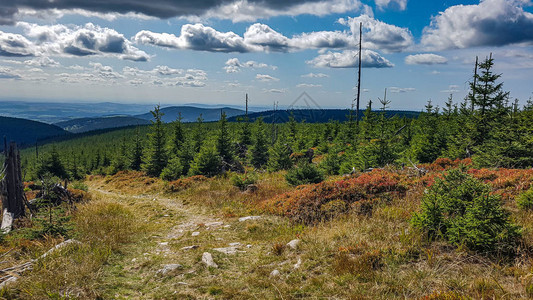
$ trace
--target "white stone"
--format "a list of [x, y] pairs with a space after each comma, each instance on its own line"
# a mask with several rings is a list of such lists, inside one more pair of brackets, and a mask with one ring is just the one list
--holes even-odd
[[247, 217], [243, 217], [239, 218], [239, 222], [242, 222], [250, 220], [256, 220], [261, 218], [261, 216], [245, 216]]
[[200, 232], [192, 232], [191, 236], [194, 237], [201, 235], [200, 234]]
[[236, 247], [242, 246], [241, 245], [241, 243], [237, 242], [232, 242], [234, 243], [229, 243], [229, 246]]
[[195, 249], [199, 247], [198, 245], [192, 245], [190, 246], [182, 247], [181, 250], [190, 250]]
[[287, 242], [287, 246], [291, 248], [292, 249], [296, 250], [297, 249], [300, 242], [300, 240], [298, 239], [293, 239], [295, 240], [291, 240], [288, 244]]
[[293, 267], [295, 269], [299, 269], [301, 267], [302, 261], [300, 257], [298, 257], [298, 261], [297, 262]]
[[244, 252], [246, 251], [239, 251], [238, 248], [239, 247], [227, 247], [223, 248], [215, 248], [212, 250], [226, 254], [231, 255], [235, 254], [239, 252]]
[[164, 265], [163, 268], [157, 271], [156, 274], [161, 275], [165, 275], [169, 273], [178, 269], [181, 269], [183, 266], [180, 264], [166, 264], [168, 265]]
[[280, 275], [280, 271], [279, 271], [276, 269], [274, 270], [270, 273], [270, 277], [279, 277]]
[[222, 226], [223, 224], [223, 222], [219, 221], [218, 222], [214, 222], [206, 223], [205, 226], [208, 227], [213, 227]]
[[207, 267], [219, 268], [218, 267], [218, 266], [213, 260], [213, 258], [211, 254], [207, 252], [204, 252], [202, 256], [202, 262], [205, 263]]
[[250, 244], [249, 244], [245, 247], [250, 248], [253, 246]]

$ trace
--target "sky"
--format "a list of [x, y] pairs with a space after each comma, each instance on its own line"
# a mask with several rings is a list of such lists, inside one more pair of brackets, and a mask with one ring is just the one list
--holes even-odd
[[359, 24], [363, 24], [362, 51], [361, 109], [370, 100], [375, 102], [384, 96], [385, 88], [391, 109], [421, 110], [428, 100], [441, 107], [451, 94], [456, 102], [462, 101], [468, 92], [468, 83], [472, 78], [476, 55], [482, 60], [491, 54], [495, 61], [494, 72], [502, 74], [503, 88], [522, 103], [533, 96], [533, 3], [529, 0], [460, 0], [438, 1], [406, 0], [142, 0], [53, 0], [2, 0], [0, 4], [0, 98], [4, 100], [26, 100], [80, 102], [158, 103], [166, 106], [190, 103], [243, 105], [246, 92], [249, 96], [251, 107], [272, 107], [275, 102], [280, 107], [311, 108], [350, 108], [356, 94], [359, 35]]

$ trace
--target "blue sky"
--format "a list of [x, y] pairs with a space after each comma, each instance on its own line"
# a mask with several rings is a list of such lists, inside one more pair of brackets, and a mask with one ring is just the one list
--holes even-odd
[[239, 105], [247, 92], [252, 106], [271, 106], [276, 101], [280, 107], [290, 106], [302, 92], [307, 92], [320, 107], [348, 108], [355, 96], [358, 23], [363, 22], [363, 40], [362, 107], [369, 100], [378, 100], [387, 88], [392, 108], [420, 110], [428, 100], [441, 106], [451, 93], [456, 101], [461, 101], [467, 93], [476, 55], [483, 59], [491, 53], [495, 59], [494, 71], [502, 74], [503, 87], [523, 103], [532, 95], [531, 78], [533, 74], [533, 23], [532, 4], [530, 0], [438, 1], [390, 0], [299, 0], [295, 1], [225, 0], [204, 1], [198, 0], [153, 0], [144, 4], [134, 0], [85, 1], [59, 0], [53, 1], [23, 0], [0, 5], [0, 83], [3, 99], [12, 99], [176, 104], [193, 103]]

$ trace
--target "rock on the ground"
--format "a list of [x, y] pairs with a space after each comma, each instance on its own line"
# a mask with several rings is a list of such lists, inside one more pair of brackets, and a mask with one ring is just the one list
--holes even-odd
[[181, 269], [183, 266], [180, 264], [166, 264], [168, 265], [164, 265], [163, 268], [162, 268], [155, 273], [158, 275], [166, 275], [169, 273], [178, 269]]
[[222, 226], [223, 224], [223, 222], [219, 221], [215, 222], [212, 222], [203, 224], [207, 227], [215, 227]]
[[276, 269], [274, 270], [270, 273], [270, 277], [279, 277], [280, 275], [280, 271]]
[[193, 245], [189, 246], [186, 246], [181, 248], [181, 250], [188, 250], [195, 249], [199, 247], [198, 245]]
[[201, 235], [200, 234], [200, 232], [192, 232], [191, 236], [194, 237]]
[[232, 242], [234, 243], [229, 243], [229, 246], [236, 247], [242, 246], [241, 245], [241, 243], [239, 242]]
[[245, 216], [247, 217], [243, 217], [239, 218], [239, 222], [242, 222], [250, 220], [256, 220], [261, 218], [261, 216]]
[[296, 250], [297, 249], [300, 242], [300, 240], [299, 239], [295, 239], [293, 240], [292, 240], [288, 243], [287, 244], [288, 247], [294, 250]]
[[215, 251], [230, 255], [235, 254], [239, 252], [247, 252], [245, 251], [238, 250], [238, 247], [234, 246], [230, 246], [232, 247], [218, 248], [214, 248]]
[[204, 252], [202, 256], [202, 262], [206, 264], [207, 268], [208, 267], [218, 268], [218, 266], [214, 261], [212, 255], [208, 252]]
[[295, 269], [299, 269], [301, 267], [302, 261], [300, 257], [298, 257], [298, 261], [297, 262], [293, 267]]

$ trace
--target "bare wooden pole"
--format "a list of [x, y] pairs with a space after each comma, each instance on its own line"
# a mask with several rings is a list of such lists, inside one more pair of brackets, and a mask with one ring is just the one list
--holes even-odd
[[246, 103], [245, 108], [246, 106], [245, 113], [246, 118], [248, 115], [248, 95], [246, 92]]
[[474, 78], [472, 91], [471, 108], [472, 113], [474, 110], [474, 101], [476, 93], [476, 86], [477, 76], [478, 60], [478, 56], [476, 56], [475, 67], [474, 74]]
[[359, 50], [359, 57], [358, 62], [359, 60], [358, 69], [358, 75], [357, 92], [356, 113], [356, 120], [357, 128], [359, 125], [359, 118], [360, 98], [360, 93], [361, 87], [360, 89], [361, 83], [361, 70], [362, 60], [361, 62], [362, 54], [362, 22], [360, 22], [360, 29]]

